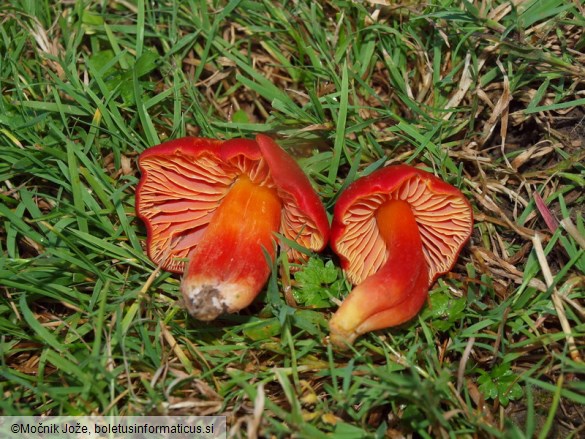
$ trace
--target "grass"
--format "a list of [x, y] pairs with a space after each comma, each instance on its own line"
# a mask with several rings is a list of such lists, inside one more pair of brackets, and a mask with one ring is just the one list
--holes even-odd
[[[0, 253], [0, 414], [224, 414], [234, 436], [359, 437], [579, 437], [584, 431], [585, 258], [584, 254], [585, 118], [585, 5], [579, 0], [388, 2], [256, 2], [248, 1], [122, 2], [37, 2], [22, 0], [0, 6]], [[323, 342], [334, 307], [296, 309], [285, 304], [276, 268], [264, 294], [247, 310], [206, 325], [192, 320], [178, 303], [178, 276], [157, 272], [143, 251], [145, 230], [134, 214], [134, 190], [138, 181], [137, 154], [160, 141], [191, 134], [218, 138], [249, 137], [258, 132], [270, 133], [299, 160], [330, 211], [340, 191], [355, 179], [391, 162], [419, 163], [462, 190], [473, 204], [476, 221], [473, 235], [452, 273], [438, 280], [422, 313], [407, 325], [361, 337], [351, 352], [340, 355]], [[296, 297], [319, 275], [329, 291], [343, 296], [349, 287], [326, 251], [294, 282]], [[551, 216], [563, 226], [548, 228]]]

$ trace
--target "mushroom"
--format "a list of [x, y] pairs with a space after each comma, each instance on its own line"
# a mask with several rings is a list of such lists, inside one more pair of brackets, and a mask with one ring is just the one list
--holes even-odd
[[330, 322], [330, 342], [340, 349], [352, 344], [358, 336], [367, 332], [399, 325], [413, 318], [425, 303], [429, 288], [440, 275], [451, 270], [461, 249], [471, 234], [473, 221], [471, 205], [460, 191], [429, 173], [407, 165], [398, 165], [383, 168], [353, 182], [340, 196], [335, 206], [331, 232], [331, 247], [337, 254], [348, 279], [356, 286], [345, 299]]
[[[255, 140], [235, 139], [224, 142], [205, 138], [183, 138], [167, 142], [148, 149], [141, 154], [139, 161], [142, 176], [137, 189], [136, 202], [137, 215], [145, 222], [147, 233], [147, 252], [151, 260], [166, 270], [184, 274], [180, 285], [185, 305], [191, 315], [200, 320], [209, 321], [224, 313], [236, 312], [249, 305], [262, 289], [271, 271], [269, 260], [274, 260], [276, 250], [275, 231], [313, 251], [321, 251], [328, 241], [329, 223], [322, 203], [298, 164], [270, 138], [259, 134]], [[305, 256], [297, 250], [287, 246], [285, 250], [290, 262], [301, 262]]]

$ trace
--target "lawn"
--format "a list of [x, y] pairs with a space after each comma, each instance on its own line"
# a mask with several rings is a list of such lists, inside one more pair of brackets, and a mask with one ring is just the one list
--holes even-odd
[[[0, 4], [0, 378], [0, 414], [224, 415], [234, 437], [581, 437], [585, 435], [585, 55], [585, 6], [583, 0], [367, 1], [85, 1], [17, 0]], [[179, 275], [158, 270], [145, 254], [146, 229], [135, 213], [135, 191], [139, 180], [138, 155], [148, 147], [179, 137], [252, 138], [259, 132], [271, 136], [300, 163], [331, 216], [338, 195], [351, 182], [384, 166], [405, 163], [423, 167], [462, 191], [473, 207], [476, 224], [452, 271], [433, 284], [423, 312], [404, 325], [363, 335], [347, 352], [336, 351], [327, 341], [329, 318], [351, 288], [331, 250], [312, 256], [296, 273], [279, 257], [264, 292], [246, 309], [205, 324], [190, 317], [182, 303]], [[290, 288], [296, 306], [283, 294]]]

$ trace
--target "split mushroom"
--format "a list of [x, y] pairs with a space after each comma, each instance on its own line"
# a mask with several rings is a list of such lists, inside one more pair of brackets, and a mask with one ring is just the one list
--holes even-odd
[[[206, 321], [214, 319], [221, 314], [235, 312], [249, 305], [266, 283], [271, 269], [266, 257], [274, 260], [276, 249], [274, 233], [278, 232], [305, 247], [315, 251], [321, 251], [328, 241], [329, 226], [324, 207], [306, 176], [296, 162], [269, 137], [259, 134], [255, 140], [235, 139], [224, 142], [205, 138], [182, 138], [150, 148], [141, 154], [139, 161], [142, 176], [137, 189], [136, 209], [147, 228], [147, 251], [151, 260], [166, 270], [184, 274], [181, 284], [181, 290], [187, 310], [197, 319]], [[289, 260], [296, 263], [303, 259], [303, 254], [292, 248], [286, 248]]]
[[336, 203], [331, 231], [331, 246], [338, 255], [348, 278], [356, 286], [346, 298], [330, 321], [331, 341], [336, 347], [343, 348], [350, 344], [360, 335], [370, 331], [399, 325], [414, 317], [423, 306], [428, 294], [428, 289], [440, 275], [449, 271], [454, 264], [461, 249], [471, 234], [473, 219], [470, 204], [460, 191], [429, 173], [407, 165], [400, 165], [383, 168], [353, 182], [341, 195]]

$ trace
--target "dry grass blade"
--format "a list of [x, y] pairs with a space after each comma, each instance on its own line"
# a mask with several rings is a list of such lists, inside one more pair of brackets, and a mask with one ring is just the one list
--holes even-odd
[[[445, 105], [445, 109], [450, 109], [459, 106], [463, 100], [467, 95], [470, 88], [474, 81], [474, 75], [471, 69], [471, 55], [469, 52], [465, 58], [465, 62], [457, 90]], [[477, 68], [478, 72], [480, 72], [486, 61], [487, 56], [484, 52], [480, 57], [478, 61]], [[452, 112], [448, 112], [443, 116], [443, 120], [447, 120], [452, 117]]]
[[581, 248], [585, 249], [585, 238], [579, 231], [570, 218], [564, 218], [560, 223], [561, 225], [570, 235], [581, 247]]
[[148, 278], [141, 288], [140, 293], [142, 294], [146, 294], [161, 271], [161, 268], [159, 264], [152, 272], [149, 276]]
[[259, 436], [259, 430], [261, 423], [265, 405], [265, 398], [266, 398], [263, 384], [259, 384], [256, 390], [257, 394], [254, 403], [254, 409], [251, 418], [248, 422], [247, 427], [247, 438], [257, 439]]
[[461, 390], [465, 379], [465, 369], [475, 342], [475, 337], [470, 337], [467, 343], [459, 364], [457, 376], [457, 390], [458, 394]]
[[552, 288], [551, 297], [567, 342], [569, 352], [573, 361], [582, 362], [582, 359], [577, 348], [574, 337], [573, 338], [571, 327], [566, 316], [562, 300], [559, 296], [559, 294], [555, 287], [553, 287], [554, 279], [544, 251], [540, 237], [538, 233], [536, 233], [532, 240], [535, 252], [548, 288]]
[[159, 325], [162, 333], [163, 337], [186, 370], [190, 373], [194, 370], [194, 368], [189, 359], [181, 347], [182, 345], [178, 343], [172, 334], [168, 329], [165, 323], [161, 321]]

